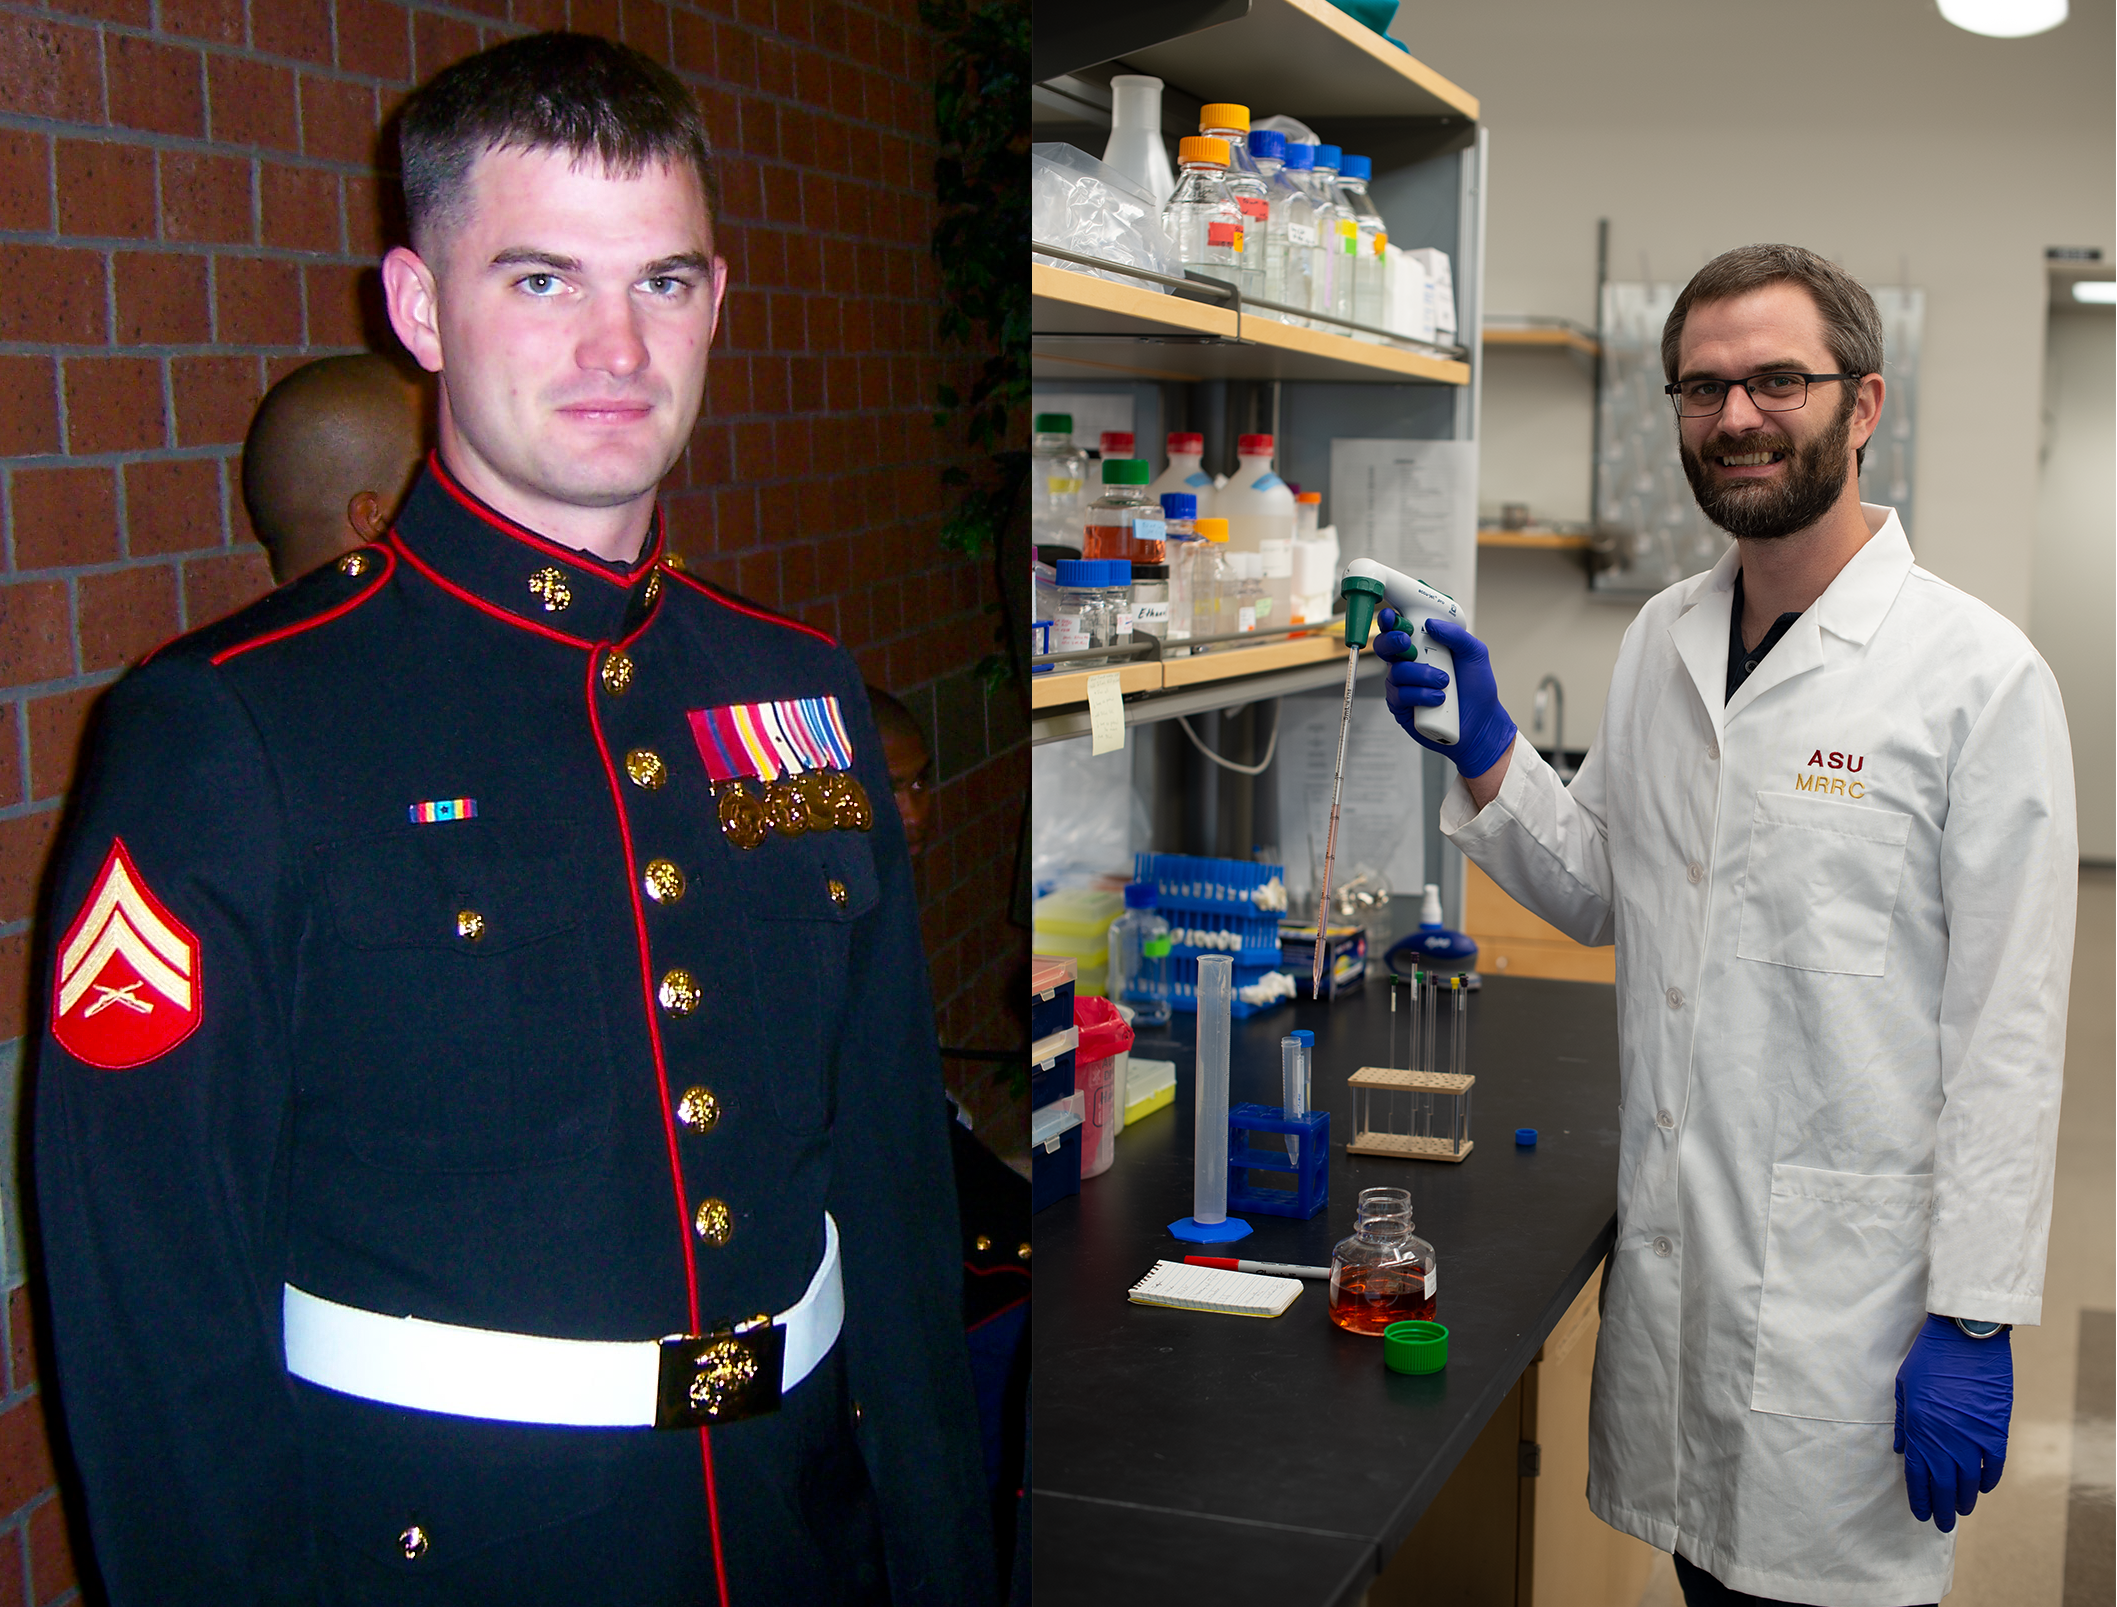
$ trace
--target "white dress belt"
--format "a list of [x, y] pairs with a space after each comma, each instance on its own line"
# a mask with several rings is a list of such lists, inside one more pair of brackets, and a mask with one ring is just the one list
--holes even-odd
[[[323, 1299], [287, 1284], [282, 1295], [286, 1370], [312, 1384], [372, 1401], [456, 1416], [547, 1425], [602, 1427], [655, 1427], [664, 1341], [575, 1341], [475, 1328], [373, 1312]], [[829, 1353], [842, 1328], [844, 1304], [838, 1228], [826, 1211], [823, 1259], [800, 1301], [770, 1319], [784, 1333], [779, 1392], [793, 1389]]]

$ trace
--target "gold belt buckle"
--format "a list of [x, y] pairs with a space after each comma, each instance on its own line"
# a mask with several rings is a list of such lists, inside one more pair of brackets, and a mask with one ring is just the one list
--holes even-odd
[[707, 1335], [673, 1335], [659, 1341], [659, 1368], [655, 1428], [684, 1429], [737, 1421], [778, 1410], [785, 1333], [765, 1313], [739, 1324], [722, 1323]]

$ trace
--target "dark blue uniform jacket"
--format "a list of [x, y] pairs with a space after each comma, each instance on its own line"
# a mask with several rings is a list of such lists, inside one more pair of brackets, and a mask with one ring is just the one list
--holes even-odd
[[[681, 1603], [984, 1602], [992, 1592], [990, 1551], [959, 1305], [960, 1251], [931, 1005], [907, 856], [858, 670], [830, 638], [697, 584], [652, 552], [630, 571], [539, 540], [460, 491], [432, 462], [389, 538], [163, 650], [114, 688], [88, 755], [52, 888], [51, 931], [79, 922], [117, 843], [162, 935], [195, 936], [189, 1034], [126, 1070], [69, 1053], [52, 993], [38, 1065], [33, 1144], [58, 1390], [98, 1559], [116, 1607], [273, 1602]], [[770, 1414], [703, 1430], [547, 1428], [409, 1411], [315, 1388], [284, 1371], [282, 1283], [347, 1305], [475, 1327], [574, 1339], [646, 1340], [791, 1306], [820, 1262], [826, 1208], [842, 1229], [846, 1322], [836, 1350]], [[873, 827], [768, 835], [746, 851], [721, 830], [689, 710], [835, 695]], [[184, 992], [109, 986], [73, 1002], [77, 1043], [151, 1040]], [[414, 821], [418, 804], [472, 800], [468, 818]]]

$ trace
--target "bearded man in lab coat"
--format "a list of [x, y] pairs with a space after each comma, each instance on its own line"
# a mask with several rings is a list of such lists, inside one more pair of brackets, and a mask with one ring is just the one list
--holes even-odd
[[[2018, 628], [1917, 565], [1895, 511], [1859, 501], [1857, 462], [1884, 409], [1883, 332], [1871, 297], [1831, 263], [1794, 246], [1729, 251], [1699, 271], [1669, 314], [1662, 351], [1686, 471], [1703, 510], [1737, 540], [1718, 565], [1655, 596], [1625, 635], [1598, 739], [1569, 788], [1515, 732], [1477, 639], [1439, 620], [1432, 634], [1453, 650], [1462, 730], [1446, 753], [1460, 769], [1440, 813], [1443, 832], [1515, 898], [1584, 944], [1616, 944], [1621, 1068], [1619, 1214], [1592, 1394], [1589, 1502], [1605, 1522], [1675, 1554], [1687, 1601], [1883, 1607], [1935, 1602], [1951, 1586], [1954, 1520], [2000, 1479], [2013, 1393], [2007, 1325], [2040, 1320], [2078, 869], [2068, 729], [2053, 675]], [[1383, 611], [1391, 706], [1404, 727], [1448, 685]]]

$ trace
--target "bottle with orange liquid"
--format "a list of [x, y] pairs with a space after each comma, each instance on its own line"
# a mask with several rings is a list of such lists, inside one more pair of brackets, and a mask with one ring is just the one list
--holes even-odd
[[1351, 1332], [1379, 1337], [1390, 1323], [1405, 1320], [1435, 1320], [1438, 1260], [1432, 1245], [1414, 1233], [1409, 1191], [1395, 1188], [1370, 1188], [1359, 1194], [1355, 1232], [1334, 1249], [1331, 1266], [1329, 1312], [1332, 1323]]

